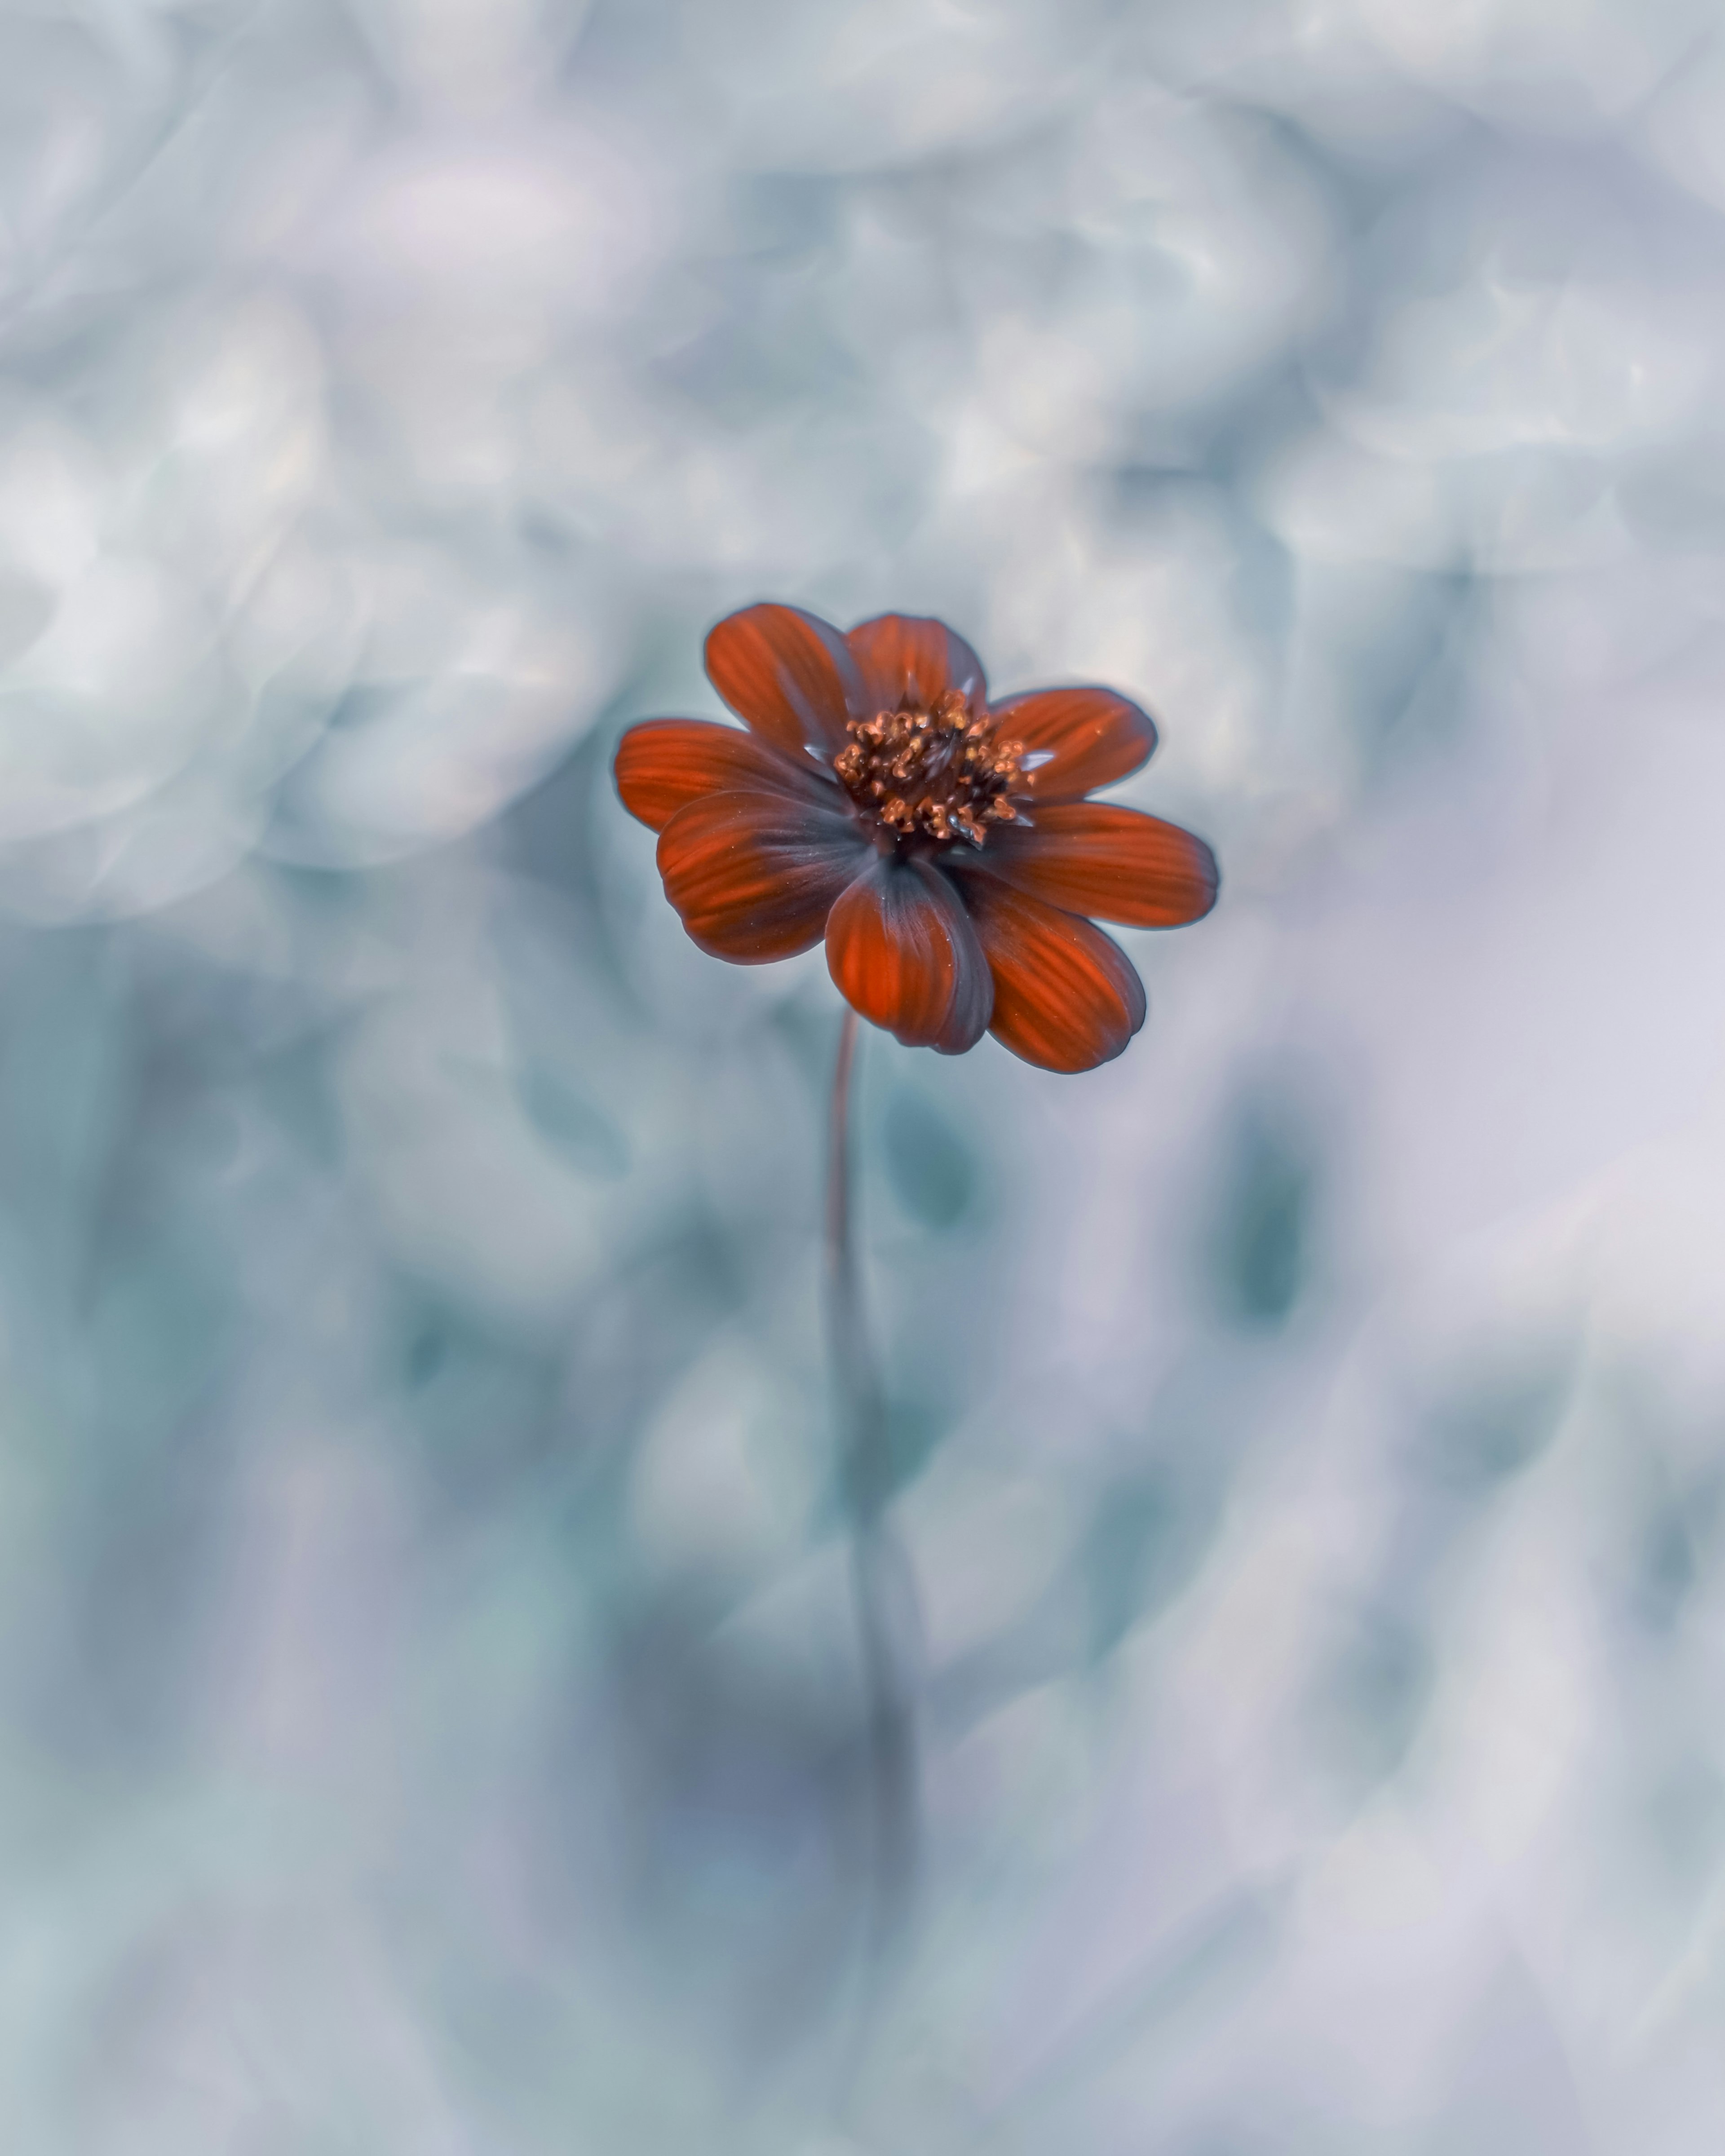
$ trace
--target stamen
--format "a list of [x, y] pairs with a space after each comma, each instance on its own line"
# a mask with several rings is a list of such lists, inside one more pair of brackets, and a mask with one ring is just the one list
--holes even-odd
[[834, 767], [857, 804], [900, 839], [923, 836], [942, 844], [961, 839], [976, 848], [983, 845], [991, 826], [1020, 820], [1021, 811], [1008, 794], [1027, 791], [1034, 781], [1023, 742], [999, 736], [998, 721], [987, 713], [973, 716], [963, 693], [949, 688], [932, 707], [885, 711], [847, 723], [850, 741], [834, 759]]

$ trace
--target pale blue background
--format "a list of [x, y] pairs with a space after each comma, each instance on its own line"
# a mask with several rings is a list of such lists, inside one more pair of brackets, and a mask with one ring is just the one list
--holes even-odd
[[[0, 26], [0, 2145], [23, 2156], [1711, 2156], [1725, 2138], [1725, 50], [1712, 0], [868, 0], [11, 2]], [[1081, 1081], [865, 1045], [863, 1219], [921, 1608], [926, 1858], [919, 1923], [847, 2102], [862, 1893], [853, 1645], [817, 1319], [819, 1118], [837, 1009], [819, 957], [746, 972], [685, 941], [606, 772], [628, 718], [717, 710], [697, 660], [711, 620], [763, 596], [853, 620], [886, 606], [945, 613], [1005, 690], [1101, 678], [1154, 708], [1165, 747], [1122, 795], [1203, 830], [1224, 865], [1218, 912], [1177, 937], [1127, 935], [1153, 1014], [1123, 1060]]]

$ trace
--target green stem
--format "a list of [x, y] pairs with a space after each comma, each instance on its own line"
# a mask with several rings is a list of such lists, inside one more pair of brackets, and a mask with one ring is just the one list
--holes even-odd
[[826, 1224], [829, 1336], [840, 1416], [840, 1471], [851, 1531], [851, 1579], [861, 1667], [870, 1840], [870, 1958], [876, 1963], [896, 1935], [914, 1884], [917, 1835], [916, 1728], [901, 1654], [915, 1592], [909, 1563], [884, 1516], [891, 1484], [885, 1399], [869, 1347], [857, 1262], [850, 1170], [850, 1111], [859, 1029], [857, 1014], [847, 1007], [839, 1045], [831, 1099]]

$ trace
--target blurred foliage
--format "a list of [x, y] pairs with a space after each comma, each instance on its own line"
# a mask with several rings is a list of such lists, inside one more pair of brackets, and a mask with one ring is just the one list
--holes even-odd
[[[1569, 8], [879, 0], [169, 0], [104, 8], [0, 4], [0, 2148], [43, 2156], [280, 2150], [846, 2152], [1697, 2151], [1725, 2111], [1715, 2011], [1725, 1770], [1718, 1719], [1725, 1200], [1719, 704], [1721, 64], [1703, 0]], [[946, 615], [978, 645], [996, 690], [1106, 680], [1154, 709], [1163, 746], [1119, 793], [1215, 840], [1223, 903], [1178, 938], [1123, 934], [1153, 1007], [1128, 1054], [1081, 1081], [865, 1042], [855, 1129], [869, 1318], [887, 1394], [894, 1620], [914, 1676], [921, 1826], [913, 1920], [883, 1959], [871, 1945], [863, 1686], [820, 1321], [822, 1145], [838, 1012], [822, 958], [727, 968], [681, 936], [608, 771], [619, 728], [651, 712], [716, 715], [700, 640], [718, 614], [769, 596], [850, 622], [889, 607]]]
[[975, 1201], [977, 1164], [960, 1133], [935, 1105], [910, 1087], [901, 1087], [891, 1097], [883, 1122], [882, 1137], [886, 1168], [895, 1197], [913, 1219], [934, 1229], [952, 1228], [965, 1216]]
[[1307, 1147], [1281, 1117], [1250, 1107], [1241, 1117], [1233, 1139], [1233, 1155], [1215, 1223], [1214, 1263], [1224, 1301], [1241, 1322], [1250, 1326], [1276, 1326], [1286, 1319], [1300, 1294], [1308, 1260], [1314, 1170]]

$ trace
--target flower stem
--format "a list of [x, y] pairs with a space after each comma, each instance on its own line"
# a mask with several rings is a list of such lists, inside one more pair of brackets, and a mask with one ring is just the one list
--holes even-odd
[[857, 1014], [847, 1007], [839, 1043], [831, 1099], [826, 1220], [829, 1336], [840, 1416], [841, 1483], [850, 1523], [852, 1589], [861, 1666], [870, 1851], [868, 1939], [870, 1961], [876, 1964], [894, 1941], [914, 1882], [917, 1835], [916, 1731], [903, 1654], [916, 1595], [908, 1560], [884, 1516], [892, 1481], [885, 1398], [870, 1350], [857, 1262], [850, 1173], [850, 1108], [859, 1030]]

